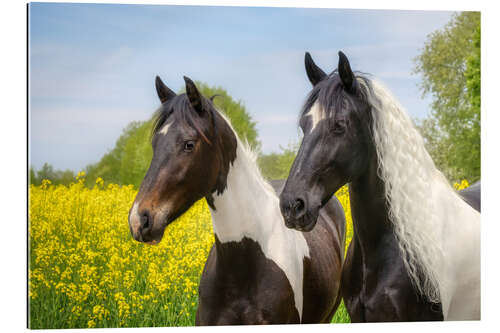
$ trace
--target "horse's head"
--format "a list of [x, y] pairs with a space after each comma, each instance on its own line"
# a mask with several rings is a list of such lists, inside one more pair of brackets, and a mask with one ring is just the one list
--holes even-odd
[[212, 193], [224, 191], [229, 165], [234, 160], [236, 152], [236, 138], [226, 122], [216, 110], [211, 100], [203, 96], [191, 80], [185, 76], [186, 93], [177, 95], [171, 90], [157, 76], [156, 81], [156, 89], [162, 105], [159, 109], [152, 136], [153, 158], [129, 214], [129, 224], [132, 235], [138, 241], [155, 244], [160, 241], [167, 225], [171, 223], [199, 199], [206, 197], [209, 204], [211, 204]]
[[305, 56], [305, 66], [308, 77], [313, 86], [301, 113], [299, 123], [304, 135], [303, 139], [285, 186], [280, 196], [280, 207], [287, 227], [308, 232], [314, 228], [320, 209], [340, 187], [362, 175], [367, 168], [368, 160], [373, 146], [369, 145], [371, 114], [366, 92], [367, 85], [363, 84], [362, 78], [355, 76], [345, 55], [339, 51], [339, 61], [337, 70], [328, 75], [314, 63], [308, 52]]

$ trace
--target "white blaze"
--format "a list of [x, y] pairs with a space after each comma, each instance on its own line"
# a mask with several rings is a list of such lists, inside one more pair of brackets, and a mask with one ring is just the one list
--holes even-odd
[[173, 123], [169, 123], [165, 124], [161, 130], [158, 132], [164, 135], [168, 135], [167, 134], [169, 128], [172, 124]]
[[312, 132], [318, 123], [325, 118], [326, 115], [323, 109], [320, 104], [316, 101], [310, 109], [308, 113], [305, 115], [312, 117], [312, 123], [311, 132]]
[[140, 223], [140, 218], [138, 212], [138, 208], [139, 204], [136, 202], [135, 202], [130, 212], [129, 218], [129, 222], [131, 227], [135, 234], [136, 233], [137, 233], [139, 229]]

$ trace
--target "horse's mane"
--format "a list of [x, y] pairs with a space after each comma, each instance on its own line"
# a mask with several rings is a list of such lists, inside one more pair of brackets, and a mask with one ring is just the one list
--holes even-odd
[[276, 192], [271, 184], [263, 177], [257, 162], [258, 155], [256, 151], [252, 148], [246, 139], [241, 140], [233, 127], [231, 122], [229, 118], [220, 110], [215, 109], [219, 114], [225, 121], [229, 127], [232, 131], [237, 141], [238, 153], [237, 157], [240, 161], [243, 160], [247, 167], [247, 170], [254, 180], [260, 185], [262, 189], [269, 193], [269, 195], [277, 196]]
[[[385, 87], [377, 81], [357, 72], [357, 97], [362, 98], [369, 104], [371, 111], [368, 118], [363, 114], [357, 114], [369, 122], [369, 128], [378, 159], [378, 174], [385, 185], [385, 194], [389, 207], [389, 215], [401, 252], [402, 259], [412, 282], [417, 290], [431, 301], [440, 302], [441, 279], [440, 272], [443, 258], [441, 221], [439, 221], [436, 213], [440, 206], [433, 201], [431, 193], [437, 182], [452, 193], [454, 191], [440, 171], [436, 168], [432, 159], [425, 148], [423, 139], [405, 110]], [[301, 119], [317, 100], [321, 104], [327, 119], [354, 97], [344, 90], [337, 72], [335, 71], [314, 87], [307, 99], [301, 114]], [[365, 110], [355, 110], [359, 113]]]
[[389, 213], [402, 254], [402, 258], [413, 283], [419, 292], [425, 295], [432, 301], [440, 302], [440, 283], [444, 280], [439, 277], [443, 258], [441, 221], [435, 211], [441, 207], [432, 200], [432, 188], [439, 182], [452, 193], [453, 190], [445, 178], [435, 166], [424, 145], [424, 141], [405, 110], [383, 85], [376, 81], [371, 81], [372, 93], [367, 97], [373, 113], [373, 137], [379, 162], [379, 175], [385, 184], [386, 197], [389, 203]]

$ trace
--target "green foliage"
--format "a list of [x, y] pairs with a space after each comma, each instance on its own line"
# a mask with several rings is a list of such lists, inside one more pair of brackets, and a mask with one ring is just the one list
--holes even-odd
[[416, 120], [416, 125], [424, 139], [425, 145], [437, 168], [442, 171], [446, 178], [455, 182], [463, 175], [463, 171], [452, 165], [450, 165], [449, 160], [448, 141], [446, 135], [437, 124], [437, 120], [432, 117], [424, 119]]
[[284, 148], [280, 146], [281, 153], [262, 154], [258, 157], [258, 164], [262, 174], [264, 177], [270, 180], [273, 179], [287, 179], [289, 172], [297, 153], [299, 145], [297, 144], [289, 144], [288, 147]]
[[[125, 184], [131, 184], [138, 185], [144, 175], [152, 156], [152, 149], [150, 144], [149, 135], [152, 124], [152, 120], [144, 122], [134, 121], [127, 125], [122, 134], [117, 140], [114, 148], [103, 156], [99, 162], [95, 164], [87, 166], [86, 171], [87, 174], [86, 181], [87, 186], [92, 186], [98, 177], [104, 179], [106, 183]], [[144, 171], [140, 176], [136, 175], [142, 171], [137, 171], [139, 165], [143, 165]], [[141, 153], [141, 157], [136, 156]]]
[[479, 26], [474, 34], [473, 39], [473, 46], [472, 55], [468, 57], [467, 62], [467, 67], [465, 73], [467, 89], [467, 96], [470, 102], [472, 107], [476, 113], [480, 114], [481, 98], [481, 30]]
[[30, 166], [29, 171], [29, 175], [28, 184], [39, 185], [40, 185], [40, 183], [37, 178], [36, 173], [36, 172], [32, 166]]
[[123, 184], [133, 184], [138, 187], [145, 175], [151, 161], [153, 152], [150, 139], [152, 127], [152, 121], [147, 121], [149, 122], [142, 123], [129, 137], [124, 146], [124, 150], [119, 171], [119, 178]]
[[57, 185], [61, 184], [64, 185], [68, 185], [75, 180], [75, 174], [70, 170], [54, 170], [53, 166], [45, 162], [41, 169], [37, 171], [32, 167], [30, 167], [29, 172], [29, 180], [30, 184], [37, 185], [37, 186], [41, 184], [42, 180], [46, 179], [51, 180], [52, 184]]
[[[480, 12], [464, 12], [454, 16], [450, 22], [441, 30], [436, 31], [429, 35], [421, 54], [415, 58], [415, 72], [422, 74], [421, 88], [424, 95], [429, 94], [433, 97], [431, 117], [435, 120], [424, 121], [420, 125], [429, 150], [436, 163], [452, 181], [466, 178], [473, 181], [480, 178]], [[437, 133], [438, 137], [430, 137]]]
[[[135, 121], [131, 123], [124, 129], [123, 133], [117, 141], [114, 148], [103, 156], [99, 162], [95, 164], [87, 166], [86, 170], [87, 174], [86, 181], [87, 186], [92, 186], [97, 178], [100, 177], [107, 183], [113, 183], [126, 185], [131, 184], [137, 187], [139, 186], [146, 173], [152, 158], [152, 150], [150, 136], [154, 120], [152, 116], [150, 120], [141, 122]], [[233, 100], [224, 89], [217, 87], [212, 87], [200, 82], [195, 82], [201, 93], [207, 97], [217, 95], [214, 100], [216, 107], [227, 115], [231, 122], [234, 129], [242, 140], [246, 139], [252, 148], [258, 150], [260, 147], [260, 143], [257, 138], [256, 124], [246, 110], [242, 102]]]
[[256, 122], [252, 120], [244, 105], [241, 101], [234, 101], [222, 87], [211, 87], [204, 83], [196, 81], [196, 85], [201, 93], [205, 96], [209, 97], [216, 96], [213, 101], [218, 110], [223, 111], [229, 118], [233, 127], [241, 140], [247, 140], [250, 146], [253, 149], [257, 151], [260, 149], [260, 143], [257, 138], [258, 134], [256, 128]]
[[53, 168], [53, 166], [47, 163], [44, 163], [44, 164], [40, 170], [38, 171], [37, 172], [37, 182], [40, 182], [45, 179], [51, 180], [52, 182], [54, 181], [56, 177], [56, 173]]

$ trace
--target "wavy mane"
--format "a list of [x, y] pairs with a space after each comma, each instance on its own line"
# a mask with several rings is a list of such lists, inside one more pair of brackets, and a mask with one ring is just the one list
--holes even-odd
[[[405, 110], [386, 88], [381, 83], [374, 80], [357, 80], [367, 93], [368, 101], [372, 108], [373, 123], [372, 128], [374, 142], [378, 159], [378, 174], [385, 184], [385, 193], [389, 208], [389, 215], [402, 255], [403, 260], [412, 282], [419, 292], [435, 302], [439, 302], [444, 279], [440, 276], [443, 257], [442, 238], [442, 223], [435, 211], [442, 206], [433, 201], [431, 193], [437, 181], [452, 194], [456, 193], [436, 166], [425, 148], [423, 139]], [[456, 196], [450, 195], [443, 200], [454, 200]]]

